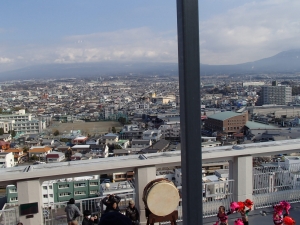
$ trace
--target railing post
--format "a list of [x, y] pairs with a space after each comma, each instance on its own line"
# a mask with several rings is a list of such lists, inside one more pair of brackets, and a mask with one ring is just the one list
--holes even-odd
[[252, 199], [253, 197], [253, 157], [249, 155], [247, 156], [243, 156], [235, 157], [230, 165], [232, 168], [232, 177], [234, 180], [234, 201], [243, 201], [247, 199]]
[[38, 204], [38, 212], [37, 214], [33, 214], [33, 218], [26, 218], [26, 216], [20, 216], [20, 222], [21, 222], [25, 225], [29, 225], [33, 224], [42, 225], [43, 223], [43, 211], [42, 207], [43, 205], [42, 200], [41, 181], [38, 179], [34, 180], [20, 181], [17, 182], [18, 197], [18, 201], [19, 205], [37, 202]]
[[142, 199], [143, 192], [146, 185], [151, 181], [155, 179], [156, 179], [156, 167], [143, 167], [141, 168], [136, 168], [135, 171], [135, 186], [136, 196], [135, 203], [140, 212], [140, 219], [141, 224], [146, 224], [146, 220], [144, 203]]

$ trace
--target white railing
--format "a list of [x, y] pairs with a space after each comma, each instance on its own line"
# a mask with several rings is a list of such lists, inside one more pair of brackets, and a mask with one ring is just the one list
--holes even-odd
[[16, 225], [19, 221], [19, 208], [15, 206], [12, 206], [10, 209], [10, 206], [6, 204], [3, 208], [5, 209], [1, 210], [0, 211], [0, 225]]
[[233, 200], [233, 194], [234, 180], [228, 180], [224, 181], [212, 182], [207, 183], [203, 183], [203, 218], [207, 217], [214, 216], [217, 214], [219, 206], [223, 205], [227, 209], [229, 209], [230, 204]]
[[253, 168], [253, 199], [256, 208], [260, 208], [269, 207], [283, 200], [291, 202], [300, 202], [300, 164], [292, 164], [278, 163], [277, 165], [271, 166], [262, 166]]
[[[63, 225], [67, 224], [67, 220], [65, 210], [64, 212], [66, 205], [67, 207], [67, 202], [60, 202], [58, 203], [54, 203], [52, 207], [44, 207], [43, 209], [44, 223], [46, 225]], [[101, 202], [103, 198], [104, 197], [96, 197], [94, 198], [93, 198], [77, 200], [75, 202], [76, 205], [82, 213], [86, 210], [90, 210], [92, 214], [93, 215], [97, 215], [99, 219], [105, 208], [102, 204]], [[135, 200], [135, 193], [126, 193], [128, 194], [123, 194], [117, 195], [122, 198], [121, 199], [120, 203], [118, 204], [122, 214], [123, 213], [124, 213], [126, 208], [129, 204], [130, 199], [131, 200]], [[80, 225], [84, 217], [78, 217], [77, 219]]]
[[[233, 192], [234, 180], [225, 180], [227, 181], [223, 181], [211, 182], [203, 183], [202, 198], [203, 204], [203, 218], [215, 216], [218, 212], [218, 210], [219, 206], [223, 205], [227, 209], [229, 209], [230, 204], [233, 200]], [[179, 205], [177, 209], [178, 211], [178, 219], [177, 221], [179, 222], [183, 220], [182, 207], [182, 199], [180, 199]], [[165, 222], [163, 223], [159, 223], [162, 224], [169, 224], [169, 222]], [[196, 195], [195, 199], [196, 201], [198, 197], [202, 196], [197, 196]], [[181, 190], [181, 187], [177, 189]]]

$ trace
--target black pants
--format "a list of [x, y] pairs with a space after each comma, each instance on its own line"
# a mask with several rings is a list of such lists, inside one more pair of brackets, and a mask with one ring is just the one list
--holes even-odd
[[244, 225], [249, 225], [249, 222], [247, 221], [243, 221]]

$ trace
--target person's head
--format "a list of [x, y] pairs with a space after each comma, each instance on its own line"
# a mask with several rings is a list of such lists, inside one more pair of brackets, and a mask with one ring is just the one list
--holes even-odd
[[83, 213], [85, 218], [86, 218], [90, 219], [91, 217], [91, 211], [89, 210], [85, 210]]
[[117, 208], [117, 204], [114, 200], [112, 203], [112, 208], [115, 209]]
[[220, 206], [219, 208], [219, 212], [222, 213], [226, 212], [225, 211], [225, 207], [224, 206]]
[[135, 205], [135, 204], [133, 200], [131, 200], [129, 201], [129, 205], [132, 209]]
[[23, 223], [19, 222], [18, 221], [17, 225], [23, 225]]
[[69, 200], [69, 204], [75, 204], [75, 202], [74, 198], [72, 198]]
[[109, 197], [109, 201], [113, 201], [114, 199], [114, 195], [110, 195]]

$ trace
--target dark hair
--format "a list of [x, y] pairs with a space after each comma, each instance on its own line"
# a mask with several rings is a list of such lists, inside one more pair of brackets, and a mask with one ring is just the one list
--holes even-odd
[[17, 225], [23, 225], [23, 223], [19, 222], [18, 221]]
[[88, 216], [91, 215], [91, 211], [90, 210], [86, 210], [83, 212], [84, 216]]
[[69, 201], [70, 204], [75, 204], [75, 202], [74, 198], [71, 198]]
[[223, 206], [218, 207], [224, 210], [222, 211], [225, 211], [225, 207]]

